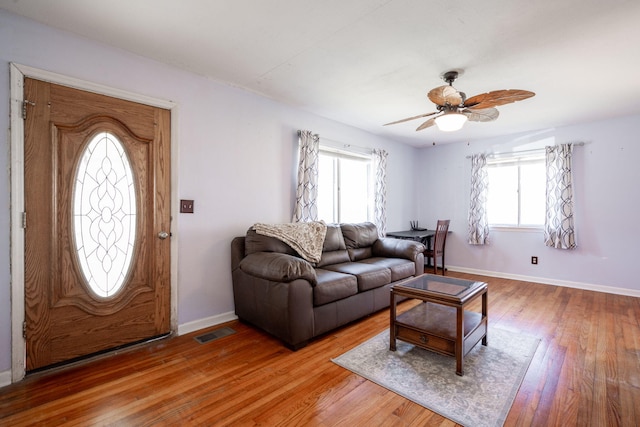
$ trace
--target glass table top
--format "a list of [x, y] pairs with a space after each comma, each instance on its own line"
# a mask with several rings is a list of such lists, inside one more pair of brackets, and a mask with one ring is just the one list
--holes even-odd
[[430, 292], [457, 297], [462, 295], [486, 284], [487, 283], [456, 278], [452, 278], [444, 276], [440, 276], [429, 274], [425, 274], [406, 283], [397, 285], [397, 286]]

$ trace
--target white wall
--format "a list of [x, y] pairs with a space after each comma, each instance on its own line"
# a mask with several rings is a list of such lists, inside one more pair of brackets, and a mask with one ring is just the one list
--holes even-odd
[[[230, 266], [230, 242], [233, 236], [244, 234], [254, 222], [288, 222], [292, 216], [297, 148], [296, 129], [309, 129], [329, 139], [364, 147], [383, 148], [388, 151], [388, 226], [395, 229], [403, 227], [416, 212], [412, 170], [416, 149], [371, 135], [361, 131], [174, 68], [50, 28], [0, 10], [0, 100], [0, 127], [5, 149], [0, 151], [0, 163], [9, 168], [9, 61], [177, 103], [178, 124], [177, 139], [173, 143], [178, 145], [178, 193], [180, 198], [195, 199], [195, 214], [179, 214], [171, 229], [178, 240], [178, 323], [182, 325], [233, 312]], [[0, 197], [0, 241], [5, 242], [0, 249], [0, 373], [11, 368], [11, 355], [9, 236], [10, 226], [9, 175], [0, 173], [0, 188], [7, 190]]]
[[[484, 272], [507, 276], [521, 276], [538, 281], [640, 296], [640, 264], [637, 258], [639, 253], [640, 223], [637, 216], [640, 209], [640, 192], [637, 187], [640, 180], [640, 116], [631, 116], [548, 130], [535, 133], [472, 142], [468, 144], [456, 144], [431, 147], [422, 150], [419, 156], [420, 181], [429, 186], [418, 206], [420, 223], [434, 224], [438, 218], [452, 218], [450, 229], [454, 232], [447, 238], [447, 262], [452, 268]], [[466, 158], [472, 154], [523, 150], [543, 143], [550, 144], [585, 141], [585, 146], [575, 148], [573, 162], [575, 205], [578, 249], [568, 251], [544, 247], [542, 232], [505, 231], [491, 230], [489, 245], [483, 247], [467, 245], [467, 217], [470, 189], [470, 159]], [[531, 256], [539, 256], [539, 265], [531, 265]], [[485, 126], [489, 124], [469, 123], [474, 126]]]

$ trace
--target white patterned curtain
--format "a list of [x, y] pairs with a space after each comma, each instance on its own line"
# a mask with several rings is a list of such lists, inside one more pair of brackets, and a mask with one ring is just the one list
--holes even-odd
[[317, 189], [318, 175], [319, 147], [319, 135], [315, 134], [307, 130], [302, 130], [298, 132], [299, 138], [299, 159], [295, 207], [293, 217], [293, 222], [305, 222], [316, 221], [318, 216], [317, 207], [318, 187]]
[[488, 184], [488, 173], [486, 169], [486, 156], [483, 154], [477, 154], [472, 156], [471, 190], [470, 205], [468, 220], [469, 233], [468, 238], [468, 243], [474, 245], [483, 245], [487, 243], [489, 233], [489, 229], [486, 208]]
[[546, 153], [546, 213], [544, 231], [544, 242], [546, 246], [561, 249], [576, 249], [576, 241], [574, 225], [572, 178], [572, 154], [573, 144], [561, 144], [561, 145], [545, 147]]
[[375, 174], [374, 189], [374, 195], [375, 199], [374, 204], [374, 221], [377, 227], [379, 236], [383, 238], [386, 234], [386, 170], [388, 153], [384, 150], [378, 149], [374, 149], [372, 153]]

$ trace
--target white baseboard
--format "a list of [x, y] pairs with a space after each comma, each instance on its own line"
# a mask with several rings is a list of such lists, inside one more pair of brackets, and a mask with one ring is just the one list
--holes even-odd
[[490, 271], [454, 266], [447, 266], [447, 270], [471, 274], [475, 274], [493, 277], [524, 281], [543, 284], [559, 286], [599, 292], [636, 297], [640, 297], [640, 291], [631, 289], [606, 286], [586, 283], [544, 278], [499, 272]]
[[178, 335], [182, 335], [196, 331], [202, 329], [210, 327], [238, 319], [234, 312], [228, 312], [222, 314], [201, 319], [183, 324], [178, 326]]
[[0, 387], [3, 387], [11, 384], [12, 383], [11, 378], [12, 380], [11, 370], [7, 371], [0, 372]]

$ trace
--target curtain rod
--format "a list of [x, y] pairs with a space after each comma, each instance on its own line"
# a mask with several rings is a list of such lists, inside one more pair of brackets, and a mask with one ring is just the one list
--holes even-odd
[[[363, 147], [335, 140], [334, 140], [320, 136], [321, 141], [323, 140], [332, 143], [336, 144], [341, 145], [343, 149], [353, 149], [365, 152], [367, 154], [371, 154], [373, 151], [373, 149], [367, 147]], [[338, 147], [333, 147], [336, 148], [340, 148]]]
[[[533, 149], [518, 151], [511, 152], [497, 153], [492, 153], [487, 156], [489, 157], [493, 157], [503, 155], [514, 155], [539, 151], [542, 151], [546, 148], [542, 147], [541, 148]], [[585, 142], [576, 142], [578, 143], [573, 143], [574, 146], [581, 146], [585, 145]], [[473, 157], [469, 155], [465, 158], [469, 159]]]
[[[367, 154], [373, 154], [373, 149], [366, 147], [362, 147], [340, 141], [334, 140], [324, 137], [323, 137], [318, 134], [313, 134], [313, 136], [317, 137], [321, 140], [326, 141], [343, 147], [340, 148], [347, 149], [353, 149], [365, 152]], [[298, 129], [297, 133], [299, 137], [302, 131]], [[331, 148], [339, 149], [340, 147], [335, 146]]]

